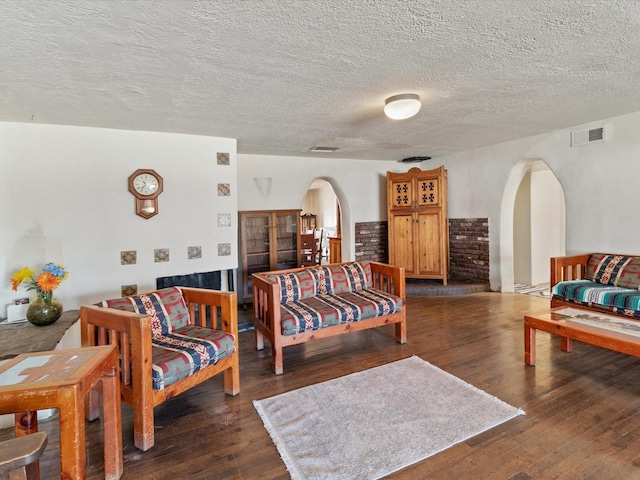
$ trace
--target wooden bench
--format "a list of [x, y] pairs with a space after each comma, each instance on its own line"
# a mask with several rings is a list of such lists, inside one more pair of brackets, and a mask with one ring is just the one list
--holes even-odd
[[272, 346], [273, 369], [276, 374], [283, 374], [283, 356], [282, 351], [284, 347], [365, 329], [394, 324], [396, 341], [402, 344], [406, 343], [405, 281], [404, 268], [373, 262], [352, 262], [253, 274], [253, 298], [256, 345], [258, 350], [264, 349], [264, 337]]
[[588, 253], [577, 255], [550, 258], [550, 267], [551, 307], [571, 306], [608, 314], [640, 319], [640, 256], [602, 253]]

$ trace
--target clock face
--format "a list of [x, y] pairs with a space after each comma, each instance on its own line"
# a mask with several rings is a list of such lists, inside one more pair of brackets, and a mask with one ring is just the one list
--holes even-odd
[[136, 191], [142, 195], [148, 196], [154, 194], [158, 189], [159, 183], [158, 179], [154, 176], [148, 173], [143, 173], [136, 176], [133, 180], [133, 186]]

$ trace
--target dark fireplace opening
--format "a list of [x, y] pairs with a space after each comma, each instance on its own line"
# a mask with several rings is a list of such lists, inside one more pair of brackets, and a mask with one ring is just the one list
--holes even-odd
[[211, 271], [209, 272], [204, 272], [181, 275], [168, 276], [156, 278], [156, 288], [158, 289], [176, 286], [199, 288], [218, 290], [221, 290], [221, 271]]
[[[209, 272], [204, 272], [181, 275], [168, 276], [156, 278], [156, 288], [159, 289], [177, 286], [178, 287], [187, 287], [208, 289], [217, 290], [221, 289], [221, 271], [211, 271]], [[210, 307], [206, 307], [206, 314], [207, 322], [211, 323], [211, 316]], [[199, 307], [195, 304], [195, 318], [199, 318]], [[220, 318], [220, 309], [218, 308], [216, 318]]]

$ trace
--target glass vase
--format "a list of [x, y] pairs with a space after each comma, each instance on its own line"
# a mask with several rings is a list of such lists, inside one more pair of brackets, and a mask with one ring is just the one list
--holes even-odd
[[32, 324], [38, 326], [44, 326], [53, 324], [59, 319], [63, 312], [63, 307], [60, 301], [54, 298], [47, 302], [39, 299], [30, 303], [26, 313], [27, 320]]

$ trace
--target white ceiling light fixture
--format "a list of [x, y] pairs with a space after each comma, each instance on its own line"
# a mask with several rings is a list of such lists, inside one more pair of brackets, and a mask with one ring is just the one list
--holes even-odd
[[418, 113], [421, 107], [421, 103], [418, 94], [407, 93], [405, 94], [401, 94], [390, 97], [385, 100], [384, 112], [390, 119], [399, 120], [411, 118]]

